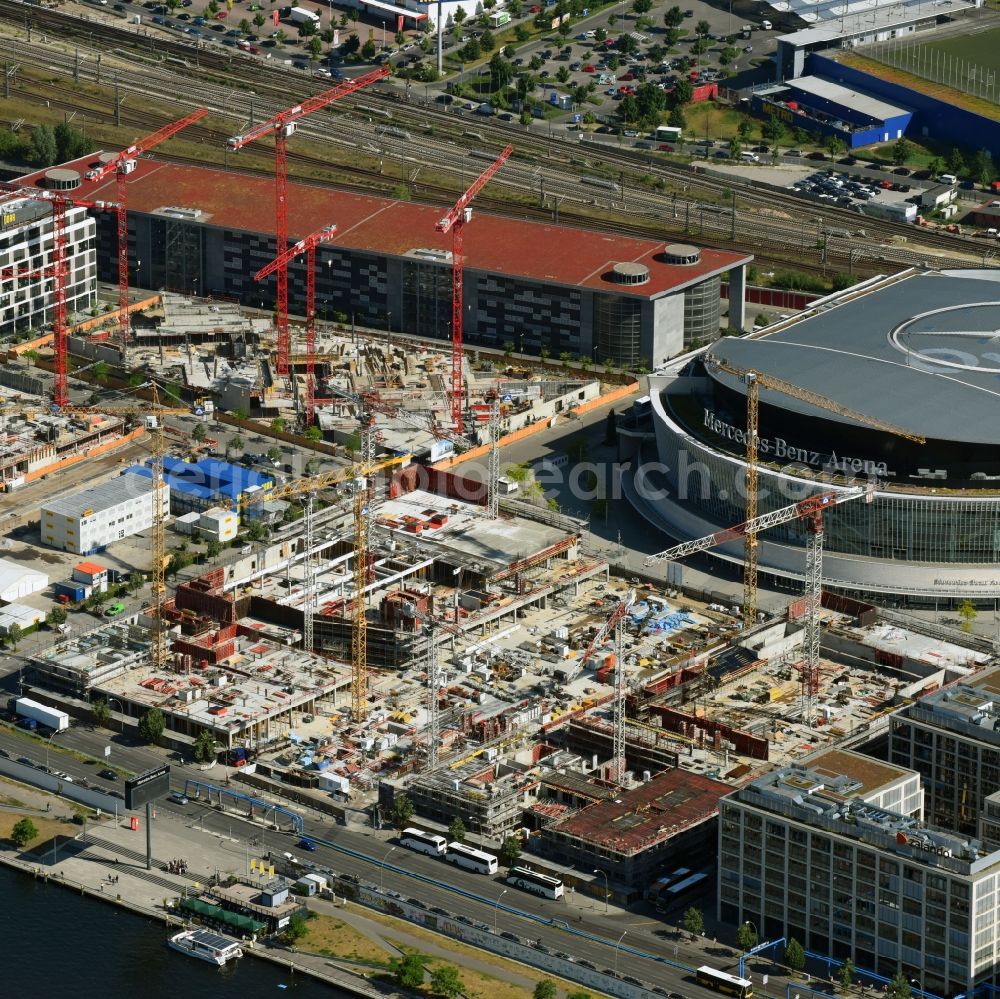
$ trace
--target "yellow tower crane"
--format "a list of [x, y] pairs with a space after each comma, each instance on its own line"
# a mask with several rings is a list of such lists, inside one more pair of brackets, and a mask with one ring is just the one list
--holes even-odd
[[803, 388], [778, 377], [751, 369], [744, 369], [720, 357], [709, 355], [706, 359], [706, 366], [732, 375], [742, 381], [746, 389], [747, 405], [746, 448], [746, 513], [744, 523], [750, 525], [744, 536], [744, 574], [743, 627], [748, 630], [757, 620], [758, 541], [755, 523], [758, 516], [758, 417], [759, 389], [764, 388], [839, 415], [871, 428], [881, 430], [920, 444], [926, 443], [925, 437], [888, 422], [856, 411], [818, 393]]

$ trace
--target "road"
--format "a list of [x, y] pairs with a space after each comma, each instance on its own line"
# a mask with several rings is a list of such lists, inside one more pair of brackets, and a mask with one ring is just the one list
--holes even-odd
[[[675, 937], [663, 920], [643, 911], [629, 912], [612, 907], [606, 914], [597, 901], [572, 896], [552, 902], [505, 888], [500, 877], [494, 880], [445, 865], [442, 861], [398, 847], [381, 831], [331, 825], [330, 819], [307, 811], [304, 816], [304, 833], [319, 844], [314, 854], [296, 848], [288, 833], [265, 829], [237, 814], [227, 814], [193, 800], [185, 805], [167, 801], [156, 806], [200, 829], [210, 829], [248, 843], [251, 838], [279, 858], [290, 849], [295, 856], [399, 894], [492, 927], [495, 919], [499, 929], [594, 965], [598, 970], [614, 967], [615, 945], [623, 929], [628, 932], [619, 952], [618, 972], [667, 991], [676, 991], [687, 997], [712, 995], [696, 985], [685, 970], [665, 962], [677, 961], [695, 967], [705, 963], [728, 970], [735, 970], [735, 951], [719, 945], [696, 946]], [[122, 770], [138, 772], [164, 762], [164, 752], [132, 743], [129, 736], [75, 725], [44, 743], [8, 726], [0, 727], [0, 748], [15, 759], [22, 756], [106, 790], [122, 790], [122, 780], [111, 782], [96, 775], [105, 761]], [[177, 762], [173, 753], [173, 785], [180, 788], [186, 778], [222, 784], [228, 769], [219, 766], [209, 775], [195, 766]], [[65, 750], [91, 755], [96, 760], [86, 763]], [[106, 746], [111, 746], [111, 755], [105, 759]]]

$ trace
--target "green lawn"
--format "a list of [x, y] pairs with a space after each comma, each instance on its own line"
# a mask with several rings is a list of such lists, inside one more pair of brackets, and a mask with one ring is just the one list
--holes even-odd
[[971, 34], [901, 47], [898, 51], [898, 57], [892, 61], [901, 68], [923, 75], [926, 68], [934, 58], [933, 53], [937, 53], [975, 65], [993, 72], [1000, 72], [1000, 27]]

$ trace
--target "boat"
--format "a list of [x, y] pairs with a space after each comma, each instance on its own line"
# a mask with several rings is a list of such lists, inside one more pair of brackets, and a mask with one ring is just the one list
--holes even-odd
[[168, 942], [172, 949], [209, 962], [221, 967], [229, 961], [243, 956], [243, 951], [237, 942], [218, 933], [205, 929], [194, 929], [180, 932], [171, 937]]

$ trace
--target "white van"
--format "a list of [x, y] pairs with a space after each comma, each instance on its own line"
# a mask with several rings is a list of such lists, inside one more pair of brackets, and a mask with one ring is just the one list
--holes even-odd
[[759, 154], [752, 152], [742, 152], [740, 155], [740, 160], [746, 162], [759, 163]]
[[958, 183], [958, 177], [949, 173], [943, 173], [938, 178], [938, 182], [942, 184], [955, 185]]
[[768, 20], [762, 20], [760, 25], [760, 29], [764, 31], [768, 31], [772, 30], [772, 23]]

